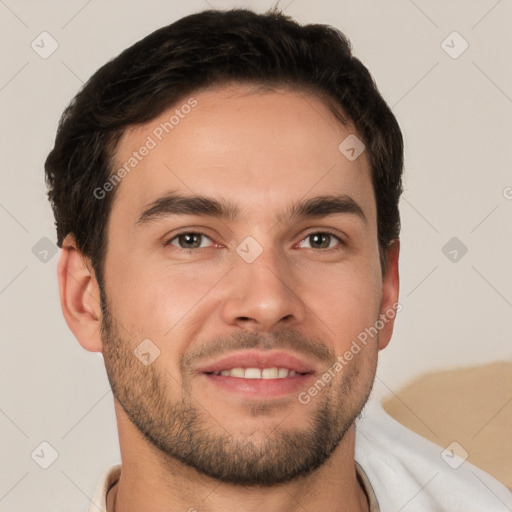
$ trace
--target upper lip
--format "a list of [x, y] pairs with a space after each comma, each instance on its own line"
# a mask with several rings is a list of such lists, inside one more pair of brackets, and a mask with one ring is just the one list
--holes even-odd
[[273, 368], [271, 367], [285, 368], [296, 371], [298, 373], [311, 373], [315, 371], [313, 365], [301, 359], [297, 356], [289, 352], [273, 350], [267, 351], [247, 350], [249, 351], [240, 351], [224, 357], [212, 363], [198, 369], [200, 373], [207, 373], [220, 371], [239, 367], [248, 368]]

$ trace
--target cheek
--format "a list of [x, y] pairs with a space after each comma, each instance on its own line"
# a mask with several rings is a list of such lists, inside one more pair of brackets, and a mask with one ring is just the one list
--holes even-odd
[[373, 269], [370, 264], [367, 268], [338, 268], [324, 273], [321, 278], [311, 279], [303, 286], [303, 299], [310, 309], [321, 321], [327, 329], [326, 334], [334, 340], [336, 352], [344, 351], [358, 335], [366, 329], [375, 324], [379, 316], [382, 285], [380, 278], [380, 269]]
[[146, 337], [158, 339], [170, 337], [192, 318], [200, 312], [203, 304], [208, 302], [208, 294], [225, 273], [227, 269], [220, 265], [184, 265], [176, 264], [162, 265], [160, 261], [153, 266], [144, 258], [129, 260], [120, 258], [118, 265], [110, 265], [108, 293], [109, 300], [116, 304], [119, 320], [135, 325]]

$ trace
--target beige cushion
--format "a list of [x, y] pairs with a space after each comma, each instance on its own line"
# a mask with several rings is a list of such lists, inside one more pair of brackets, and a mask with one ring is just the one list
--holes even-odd
[[444, 448], [454, 441], [460, 444], [468, 454], [468, 461], [492, 475], [512, 490], [512, 363], [499, 362], [485, 365], [432, 373], [419, 378], [384, 400], [382, 405], [391, 416], [410, 429]]

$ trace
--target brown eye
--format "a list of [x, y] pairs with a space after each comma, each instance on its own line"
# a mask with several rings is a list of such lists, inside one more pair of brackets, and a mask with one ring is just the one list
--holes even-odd
[[301, 241], [301, 247], [305, 247], [303, 245], [307, 240], [310, 246], [305, 248], [320, 249], [328, 249], [343, 244], [340, 238], [330, 233], [326, 232], [317, 232], [310, 234], [305, 238]]
[[175, 237], [168, 241], [166, 245], [171, 245], [176, 246], [183, 249], [194, 249], [206, 247], [205, 240], [210, 240], [207, 236], [200, 233], [190, 232], [185, 232], [175, 236]]

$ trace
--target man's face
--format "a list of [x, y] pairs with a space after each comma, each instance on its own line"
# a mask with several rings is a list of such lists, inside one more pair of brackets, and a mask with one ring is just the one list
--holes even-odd
[[[374, 338], [306, 403], [298, 397], [316, 383], [366, 327], [375, 325], [381, 311], [382, 280], [377, 240], [376, 209], [369, 165], [364, 153], [352, 162], [337, 147], [353, 130], [342, 126], [320, 99], [310, 94], [286, 91], [257, 93], [244, 86], [225, 86], [194, 93], [195, 107], [180, 109], [188, 98], [146, 125], [125, 132], [118, 146], [115, 171], [141, 147], [155, 144], [118, 185], [108, 227], [108, 248], [104, 271], [108, 311], [103, 320], [104, 360], [113, 391], [128, 417], [166, 461], [177, 459], [211, 477], [232, 483], [270, 485], [304, 475], [323, 464], [338, 445], [366, 401], [374, 379], [379, 337]], [[172, 194], [184, 197], [201, 196], [232, 206], [227, 215], [196, 213], [185, 203], [174, 206], [159, 200]], [[263, 373], [271, 379], [257, 379], [258, 371], [218, 376], [212, 371], [239, 368], [296, 368], [297, 375], [277, 378], [271, 369]], [[345, 207], [334, 201], [298, 212], [291, 207], [312, 199], [339, 196], [357, 205]], [[169, 133], [157, 128], [179, 109], [181, 115]], [[247, 359], [219, 362], [229, 356], [243, 356]]]

